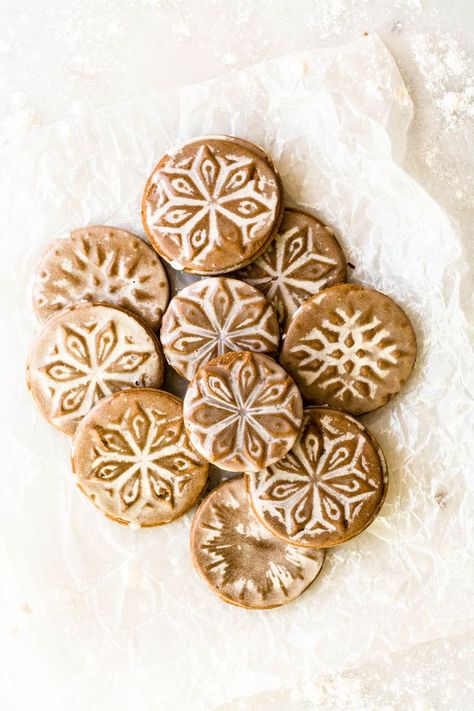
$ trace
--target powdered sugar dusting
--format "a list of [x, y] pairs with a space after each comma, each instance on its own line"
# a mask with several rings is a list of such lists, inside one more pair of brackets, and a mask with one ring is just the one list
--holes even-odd
[[450, 131], [461, 128], [466, 120], [474, 118], [474, 72], [472, 60], [466, 53], [452, 35], [446, 33], [437, 35], [415, 34], [411, 41], [413, 55], [426, 86], [439, 112], [446, 128]]

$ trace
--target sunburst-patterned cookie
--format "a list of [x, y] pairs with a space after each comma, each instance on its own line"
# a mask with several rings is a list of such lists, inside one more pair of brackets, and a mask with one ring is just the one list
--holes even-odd
[[172, 299], [163, 319], [160, 337], [166, 359], [175, 370], [190, 381], [199, 369], [213, 358], [231, 351], [248, 350], [276, 356], [279, 342], [279, 328], [273, 308], [262, 294], [251, 286], [239, 280], [221, 277], [200, 280], [184, 288]]
[[212, 491], [201, 504], [193, 520], [190, 543], [193, 562], [196, 569], [214, 593], [227, 602], [250, 609], [268, 609], [288, 603], [301, 595], [315, 579], [321, 570], [324, 560], [324, 551], [305, 549], [286, 544], [270, 533], [257, 519], [250, 507], [242, 476], [227, 481]]
[[133, 527], [162, 525], [176, 519], [194, 504], [207, 482], [209, 465], [191, 446], [185, 431], [182, 414], [182, 401], [173, 395], [154, 389], [136, 388], [115, 393], [101, 400], [81, 422], [75, 432], [72, 449], [72, 464], [80, 488], [95, 505], [110, 518]]
[[189, 386], [184, 401], [184, 419], [191, 443], [207, 460], [223, 469], [231, 471], [257, 471], [283, 457], [294, 444], [302, 421], [302, 400], [296, 385], [283, 369], [269, 357], [259, 354], [247, 352], [232, 352], [216, 358], [199, 370]]
[[415, 364], [417, 348], [414, 330], [406, 314], [391, 298], [374, 290], [353, 284], [342, 284], [328, 288], [309, 299], [295, 313], [282, 348], [280, 362], [295, 380], [306, 400], [313, 404], [326, 404], [356, 415], [375, 410], [389, 401], [407, 381]]
[[313, 217], [299, 210], [285, 209], [277, 236], [263, 254], [236, 275], [263, 292], [275, 308], [281, 327], [286, 331], [297, 308], [307, 299], [324, 288], [346, 280], [346, 262], [339, 244], [331, 230]]
[[160, 345], [153, 333], [142, 321], [124, 309], [103, 304], [81, 304], [67, 308], [48, 320], [36, 338], [30, 351], [27, 367], [27, 381], [34, 399], [43, 416], [54, 426], [68, 434], [72, 434], [80, 421], [90, 410], [97, 401], [115, 391], [136, 386], [160, 387], [163, 379], [163, 358]]
[[240, 139], [223, 136], [209, 136], [191, 140], [166, 154], [155, 168], [146, 185], [142, 203], [142, 218], [145, 230], [151, 242], [160, 255], [178, 269], [204, 275], [224, 273], [237, 269], [255, 259], [268, 245], [278, 227], [283, 209], [279, 178], [269, 159], [260, 148]]
[[378, 444], [365, 427], [351, 416], [329, 408], [307, 408], [302, 429], [294, 446], [284, 458], [262, 471], [246, 475], [246, 483], [252, 506], [258, 517], [270, 531], [287, 542], [295, 545], [322, 548], [336, 545], [352, 538], [361, 532], [373, 521], [380, 509], [386, 494], [388, 479], [384, 456]]
[[43, 322], [66, 307], [83, 301], [108, 303], [120, 306], [143, 318], [153, 329], [158, 328], [168, 301], [168, 282], [166, 272], [155, 251], [139, 237], [125, 230], [107, 226], [91, 226], [75, 230], [64, 237], [51, 241], [39, 262], [35, 275], [33, 291], [33, 306], [39, 321]]

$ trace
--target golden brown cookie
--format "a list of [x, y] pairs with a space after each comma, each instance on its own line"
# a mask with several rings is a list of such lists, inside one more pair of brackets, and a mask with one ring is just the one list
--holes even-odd
[[275, 309], [282, 329], [287, 331], [292, 317], [297, 309], [306, 299], [325, 288], [346, 280], [346, 261], [340, 245], [331, 230], [309, 214], [299, 210], [285, 209], [277, 235], [262, 255], [236, 275], [264, 293]]
[[41, 323], [64, 308], [82, 301], [107, 303], [120, 306], [143, 318], [148, 325], [154, 329], [158, 328], [168, 301], [169, 292], [167, 275], [155, 251], [139, 237], [125, 230], [107, 226], [93, 226], [73, 231], [64, 237], [54, 240], [49, 244], [38, 265], [35, 276], [33, 291], [33, 302], [35, 313]]
[[286, 544], [270, 533], [256, 518], [249, 503], [242, 476], [225, 482], [212, 491], [200, 505], [193, 519], [190, 541], [192, 558], [195, 568], [213, 592], [226, 602], [249, 609], [268, 609], [288, 603], [303, 593], [320, 573], [324, 560], [324, 551], [305, 549]]
[[171, 301], [163, 319], [160, 336], [165, 356], [168, 362], [176, 371], [189, 380], [193, 378], [198, 369], [214, 358], [230, 351], [248, 350], [275, 356], [278, 350], [279, 332], [277, 320], [272, 307], [260, 292], [242, 281], [221, 277], [215, 277], [196, 282], [182, 289]]
[[72, 465], [80, 488], [95, 505], [110, 518], [133, 527], [152, 526], [166, 524], [182, 515], [194, 504], [206, 485], [209, 465], [191, 446], [185, 431], [182, 413], [182, 401], [174, 395], [155, 389], [136, 388], [114, 393], [97, 404], [80, 423], [75, 432], [72, 445]]
[[282, 460], [259, 472], [246, 475], [246, 484], [253, 509], [260, 520], [271, 532], [287, 542], [295, 545], [322, 548], [337, 545], [358, 535], [374, 520], [384, 501], [388, 483], [386, 463], [380, 446], [366, 428], [354, 418], [342, 412], [328, 408], [307, 408], [305, 412], [301, 433], [292, 449]]
[[27, 382], [36, 404], [44, 417], [57, 428], [68, 434], [72, 434], [78, 423], [90, 410], [97, 401], [115, 391], [136, 386], [160, 387], [162, 382], [164, 361], [159, 343], [153, 333], [140, 319], [123, 309], [104, 304], [92, 303], [68, 307], [47, 321], [37, 336], [30, 351], [27, 367]]
[[328, 288], [306, 301], [295, 313], [282, 348], [280, 362], [295, 380], [305, 399], [314, 404], [327, 404], [356, 415], [375, 410], [388, 402], [404, 385], [412, 372], [416, 358], [416, 337], [412, 326], [404, 311], [389, 297], [371, 289], [353, 284], [343, 284]]
[[184, 416], [186, 428], [192, 444], [202, 456], [223, 469], [231, 471], [258, 471], [283, 457], [294, 444], [302, 421], [302, 403], [300, 394], [294, 382], [281, 367], [270, 358], [261, 354], [246, 352], [232, 352], [216, 358], [199, 370], [189, 386], [184, 401]]
[[207, 136], [193, 139], [168, 152], [156, 166], [146, 185], [142, 202], [142, 218], [145, 231], [151, 242], [160, 255], [176, 268], [202, 275], [221, 274], [240, 268], [261, 254], [274, 236], [280, 222], [283, 208], [280, 181], [273, 165], [260, 148], [246, 141], [225, 136]]

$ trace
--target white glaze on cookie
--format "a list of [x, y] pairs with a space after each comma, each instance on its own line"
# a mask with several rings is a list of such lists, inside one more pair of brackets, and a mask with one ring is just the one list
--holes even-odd
[[355, 414], [371, 411], [379, 407], [400, 390], [412, 371], [416, 356], [416, 338], [409, 320], [400, 307], [388, 297], [376, 291], [352, 284], [344, 284], [329, 288], [305, 302], [295, 314], [284, 342], [280, 360], [282, 364], [295, 379], [306, 399], [316, 404], [328, 404]]
[[168, 301], [168, 280], [164, 269], [158, 257], [152, 248], [137, 236], [127, 231], [107, 226], [93, 226], [75, 230], [64, 237], [51, 242], [39, 263], [36, 271], [33, 292], [33, 301], [35, 312], [41, 322], [68, 306], [84, 301], [102, 302], [120, 306], [143, 318], [153, 328], [158, 328]]
[[262, 291], [273, 305], [283, 330], [287, 330], [292, 317], [297, 309], [305, 300], [323, 289], [346, 279], [346, 269], [344, 256], [336, 239], [330, 230], [313, 217], [301, 211], [286, 209], [277, 236], [261, 256], [239, 272], [238, 276]]
[[269, 354], [277, 354], [279, 339], [279, 329], [274, 311], [263, 295], [252, 287], [238, 280], [221, 277], [201, 280], [185, 287], [170, 303], [163, 320], [160, 337], [166, 359], [175, 370], [189, 380], [193, 378], [198, 369], [215, 357], [231, 351], [240, 351], [247, 350]]
[[314, 580], [319, 573], [324, 561], [324, 551], [307, 550], [286, 544], [271, 534], [256, 518], [250, 507], [242, 477], [238, 477], [226, 482], [213, 491], [203, 502], [196, 513], [191, 532], [191, 549], [194, 565], [214, 593], [226, 601], [239, 606], [255, 609], [271, 608], [287, 603], [299, 596]]
[[186, 270], [203, 274], [221, 273], [239, 267], [239, 263], [247, 262], [260, 252], [278, 224], [281, 212], [280, 186], [274, 170], [259, 151], [251, 146], [227, 137], [208, 137], [189, 142], [165, 156], [156, 167], [147, 184], [142, 205], [142, 217], [147, 234], [157, 250], [168, 261], [178, 261]]
[[218, 357], [199, 370], [188, 389], [184, 401], [184, 415], [186, 426], [192, 445], [209, 461], [224, 469], [235, 471], [257, 471], [282, 457], [292, 446], [297, 436], [302, 419], [302, 406], [301, 397], [292, 379], [271, 359], [261, 354], [234, 352]]
[[28, 363], [28, 382], [36, 403], [44, 415], [53, 425], [69, 434], [73, 432], [81, 418], [86, 415], [97, 401], [115, 391], [136, 386], [160, 387], [163, 376], [163, 359], [158, 341], [148, 329], [133, 315], [121, 309], [103, 304], [82, 304], [65, 309], [46, 323], [33, 344]]
[[262, 522], [277, 535], [296, 545], [323, 547], [335, 545], [360, 533], [374, 518], [382, 503], [387, 483], [385, 460], [380, 448], [363, 425], [347, 414], [327, 408], [308, 408], [300, 435], [290, 452], [280, 461], [264, 470], [247, 476], [246, 481], [253, 508]]
[[209, 466], [190, 445], [184, 426], [181, 401], [171, 394], [151, 389], [134, 389], [117, 393], [101, 401], [77, 428], [73, 441], [73, 466], [80, 487], [99, 509], [115, 520], [134, 526], [162, 525], [178, 517], [193, 504], [205, 485]]

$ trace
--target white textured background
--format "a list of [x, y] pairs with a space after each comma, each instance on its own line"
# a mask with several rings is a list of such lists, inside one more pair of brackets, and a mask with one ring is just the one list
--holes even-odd
[[[472, 146], [474, 122], [474, 52], [471, 29], [474, 24], [474, 4], [469, 0], [333, 0], [320, 1], [302, 0], [114, 0], [0, 0], [0, 145], [44, 125], [131, 98], [209, 78], [292, 50], [336, 44], [358, 37], [365, 32], [378, 32], [396, 59], [415, 104], [415, 119], [411, 127], [405, 166], [448, 212], [457, 220], [472, 251], [472, 226], [474, 222], [474, 153]], [[217, 698], [212, 711], [257, 710], [286, 710], [447, 709], [468, 709], [474, 707], [474, 643], [461, 629], [457, 636], [414, 647], [408, 652], [374, 660], [372, 665], [345, 673], [324, 677], [307, 687], [292, 687], [290, 673], [277, 691], [221, 706]], [[34, 624], [34, 613], [23, 599], [18, 601], [18, 617], [12, 621], [12, 628]]]

